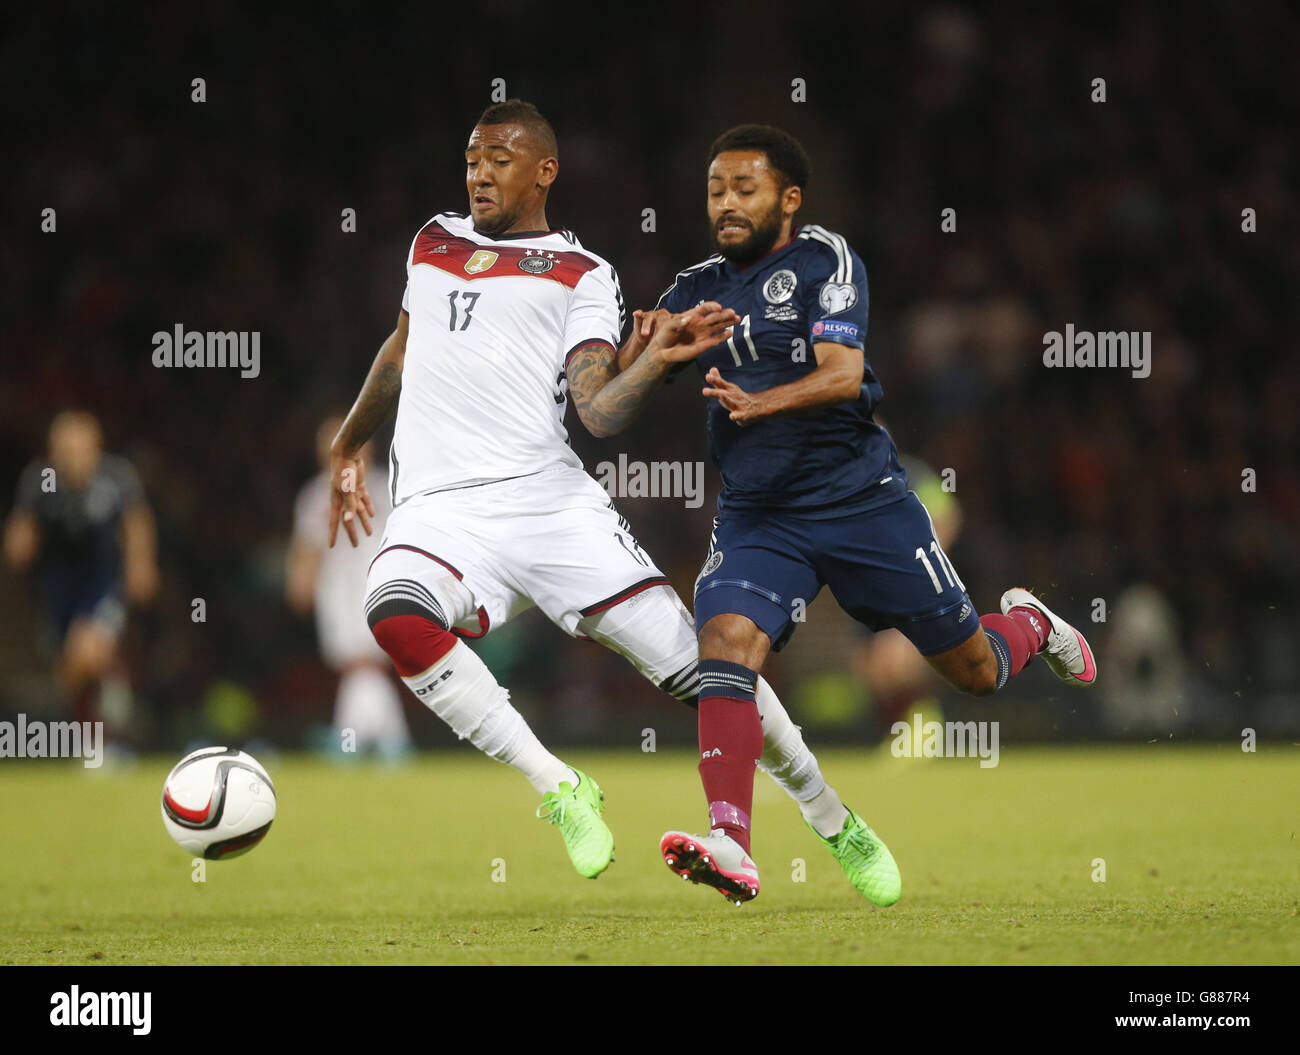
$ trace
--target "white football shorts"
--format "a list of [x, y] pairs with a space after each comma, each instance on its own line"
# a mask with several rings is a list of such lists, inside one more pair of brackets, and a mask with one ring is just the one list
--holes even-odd
[[462, 638], [480, 637], [534, 606], [570, 636], [593, 639], [628, 658], [649, 680], [682, 699], [694, 697], [697, 653], [693, 619], [665, 576], [642, 549], [605, 491], [582, 468], [560, 467], [513, 479], [415, 496], [399, 504], [390, 515], [366, 583], [367, 608], [405, 590], [435, 612]]

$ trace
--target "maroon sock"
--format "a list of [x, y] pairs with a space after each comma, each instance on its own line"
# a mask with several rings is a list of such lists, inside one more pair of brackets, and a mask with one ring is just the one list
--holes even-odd
[[[1000, 669], [998, 687], [1002, 686], [1008, 678], [1017, 675], [1032, 658], [1038, 648], [1038, 638], [1032, 626], [1027, 619], [994, 614], [985, 614], [980, 617], [981, 624], [994, 643], [994, 652], [1001, 668], [1005, 661], [1006, 671]], [[1006, 656], [1001, 655], [997, 646], [998, 639], [1006, 644]]]
[[702, 690], [698, 710], [698, 723], [701, 758], [699, 770], [710, 812], [711, 829], [723, 829], [749, 853], [754, 776], [757, 762], [763, 751], [763, 732], [760, 716], [752, 692], [729, 680], [725, 688], [706, 666], [722, 666], [748, 675], [748, 684], [756, 684], [757, 674], [736, 664], [706, 661], [700, 664]]
[[99, 695], [100, 685], [98, 681], [89, 681], [81, 684], [71, 695], [70, 701], [73, 719], [79, 723], [94, 722], [102, 718], [99, 712]]
[[1040, 651], [1046, 646], [1050, 632], [1050, 625], [1047, 619], [1037, 610], [1028, 606], [1016, 606], [1009, 609], [1007, 617], [1018, 621], [1029, 629], [1031, 637], [1035, 643], [1033, 650], [1035, 654]]

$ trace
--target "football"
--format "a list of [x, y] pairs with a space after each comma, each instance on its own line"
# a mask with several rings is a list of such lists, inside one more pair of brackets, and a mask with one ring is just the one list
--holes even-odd
[[246, 853], [261, 841], [269, 830], [276, 813], [276, 798], [273, 783], [263, 766], [247, 753], [223, 747], [207, 747], [188, 754], [171, 770], [164, 784], [161, 807], [164, 826], [175, 842], [190, 854], [210, 860], [224, 860]]

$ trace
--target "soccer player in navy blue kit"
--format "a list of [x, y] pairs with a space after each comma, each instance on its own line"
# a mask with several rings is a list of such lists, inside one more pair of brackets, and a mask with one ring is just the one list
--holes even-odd
[[[894, 442], [872, 416], [884, 392], [864, 354], [868, 322], [868, 286], [863, 264], [842, 236], [819, 226], [794, 224], [811, 166], [798, 140], [770, 126], [746, 125], [730, 130], [713, 143], [708, 174], [708, 210], [715, 254], [680, 273], [652, 312], [638, 313], [637, 332], [620, 357], [620, 369], [661, 376], [681, 367], [661, 356], [634, 358], [659, 321], [710, 302], [732, 311], [730, 337], [695, 360], [704, 380], [710, 451], [724, 479], [712, 541], [694, 591], [700, 650], [700, 772], [711, 814], [708, 836], [670, 830], [660, 848], [673, 871], [718, 889], [737, 903], [758, 895], [760, 877], [749, 855], [753, 777], [763, 733], [754, 701], [755, 682], [770, 650], [783, 648], [795, 629], [797, 614], [827, 585], [843, 609], [872, 630], [898, 628], [953, 687], [976, 696], [993, 694], [1040, 652], [1057, 676], [1081, 686], [1095, 680], [1094, 658], [1082, 635], [1022, 588], [1006, 591], [999, 614], [979, 615], [936, 537], [927, 510], [909, 487]], [[836, 856], [855, 855], [868, 862], [872, 880], [863, 893], [878, 904], [892, 904], [902, 892], [898, 868], [884, 843], [851, 811], [846, 808], [817, 832]]]
[[102, 683], [114, 670], [129, 603], [142, 604], [154, 598], [159, 586], [156, 533], [153, 517], [136, 473], [126, 458], [104, 453], [99, 421], [85, 411], [62, 411], [50, 425], [48, 457], [30, 462], [20, 477], [15, 504], [4, 530], [4, 553], [10, 567], [19, 573], [38, 563], [47, 643], [57, 653], [56, 674], [78, 722], [97, 719], [97, 697]]

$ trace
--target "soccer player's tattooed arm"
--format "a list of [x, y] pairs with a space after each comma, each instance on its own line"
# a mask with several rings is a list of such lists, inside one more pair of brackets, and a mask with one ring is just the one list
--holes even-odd
[[[596, 437], [608, 437], [621, 432], [634, 420], [649, 394], [661, 381], [673, 364], [693, 359], [728, 338], [739, 315], [713, 302], [708, 302], [680, 315], [662, 314], [644, 348], [625, 370], [617, 372], [617, 359], [623, 355], [603, 340], [581, 345], [570, 357], [566, 372], [570, 393], [581, 422]], [[628, 344], [639, 338], [635, 330]]]
[[328, 543], [331, 548], [335, 543], [340, 521], [353, 547], [358, 546], [357, 521], [368, 536], [372, 533], [370, 519], [376, 513], [365, 486], [362, 448], [396, 412], [401, 390], [401, 379], [409, 327], [409, 316], [404, 309], [399, 313], [396, 328], [380, 348], [359, 394], [331, 447], [331, 502]]
[[864, 377], [864, 354], [862, 350], [831, 342], [818, 342], [813, 346], [817, 364], [814, 370], [797, 381], [756, 392], [747, 392], [724, 378], [716, 367], [709, 371], [702, 394], [707, 397], [717, 398], [730, 413], [730, 419], [742, 426], [769, 417], [813, 411], [836, 403], [857, 400]]
[[649, 357], [641, 356], [623, 373], [616, 373], [616, 353], [608, 343], [600, 341], [582, 345], [571, 356], [566, 371], [570, 394], [579, 417], [585, 427], [596, 437], [608, 437], [621, 432], [636, 416], [649, 393], [662, 378], [669, 364], [658, 364]]
[[638, 310], [633, 313], [633, 326], [628, 339], [616, 355], [613, 366], [617, 374], [630, 368], [639, 358], [648, 346], [656, 325], [660, 320], [669, 318], [671, 313], [663, 309], [655, 309], [650, 311]]

